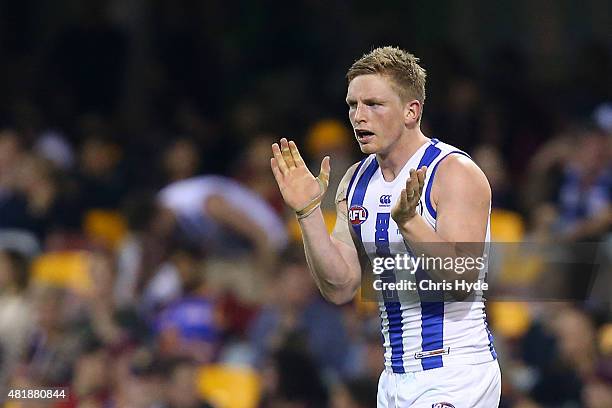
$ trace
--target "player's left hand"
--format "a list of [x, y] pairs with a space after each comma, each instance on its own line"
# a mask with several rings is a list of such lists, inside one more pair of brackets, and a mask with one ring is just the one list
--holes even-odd
[[416, 213], [416, 209], [420, 200], [424, 185], [424, 183], [427, 167], [424, 166], [418, 170], [412, 169], [410, 171], [410, 176], [407, 180], [405, 189], [403, 189], [400, 196], [391, 211], [391, 216], [398, 226], [401, 226], [408, 221], [413, 218]]
[[278, 185], [283, 198], [287, 205], [297, 212], [311, 204], [316, 199], [319, 203], [328, 186], [330, 171], [330, 159], [327, 155], [321, 162], [321, 168], [319, 176], [315, 178], [308, 168], [303, 160], [295, 143], [282, 137], [279, 144], [275, 142], [272, 146], [273, 157], [271, 160], [271, 166], [273, 174]]

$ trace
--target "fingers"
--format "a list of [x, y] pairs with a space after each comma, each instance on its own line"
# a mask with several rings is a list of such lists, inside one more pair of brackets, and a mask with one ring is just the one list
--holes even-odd
[[401, 192], [397, 203], [393, 210], [394, 216], [401, 218], [402, 214], [413, 215], [420, 199], [425, 182], [427, 167], [424, 166], [417, 170], [411, 169], [409, 173], [409, 177], [406, 181], [406, 186]]
[[329, 156], [325, 156], [322, 161], [320, 171], [319, 178], [324, 182], [327, 187], [329, 183], [329, 178], [331, 169], [330, 162], [330, 158]]
[[406, 190], [404, 189], [401, 194], [400, 199], [400, 208], [404, 209], [408, 207], [408, 194]]
[[296, 167], [297, 167], [301, 166], [306, 164], [304, 162], [294, 141], [289, 141], [289, 146], [290, 152]]
[[289, 169], [296, 167], [295, 163], [290, 150], [289, 144], [286, 138], [282, 138], [280, 141], [280, 145], [282, 156], [286, 163]]
[[426, 166], [422, 166], [417, 172], [418, 183], [419, 187], [419, 196], [421, 195], [423, 190], [424, 184], [427, 168]]
[[417, 176], [419, 185], [423, 185], [424, 183], [427, 168], [426, 166], [422, 166], [418, 171], [417, 169]]
[[426, 166], [422, 166], [419, 170], [411, 169], [409, 173], [410, 175], [406, 182], [406, 189], [409, 196], [413, 196], [417, 195], [420, 198], [424, 185], [427, 168]]
[[411, 184], [413, 177], [413, 175], [415, 171], [414, 169], [410, 169], [409, 173], [409, 177], [407, 178], [405, 187], [407, 190], [410, 189]]
[[289, 169], [304, 165], [306, 165], [300, 154], [295, 143], [293, 141], [289, 141], [285, 138], [280, 139], [280, 145], [277, 143], [273, 143], [272, 148], [273, 154], [279, 170], [283, 175], [288, 173]]
[[286, 175], [287, 174], [289, 170], [287, 164], [284, 159], [279, 146], [276, 142], [272, 146], [272, 150], [274, 158], [275, 161], [282, 175]]
[[412, 197], [417, 194], [418, 194], [419, 188], [419, 183], [418, 178], [417, 171], [411, 168], [410, 172], [410, 176], [407, 182], [406, 189], [409, 196]]
[[280, 169], [278, 163], [278, 162], [275, 158], [271, 158], [271, 166], [273, 174], [277, 183], [280, 187], [281, 182], [283, 178], [283, 174]]

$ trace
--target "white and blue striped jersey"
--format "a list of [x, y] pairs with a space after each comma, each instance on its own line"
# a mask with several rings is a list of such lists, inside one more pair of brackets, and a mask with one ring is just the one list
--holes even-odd
[[[497, 359], [492, 337], [487, 326], [483, 296], [478, 296], [472, 301], [421, 301], [417, 291], [412, 291], [407, 298], [398, 298], [379, 302], [382, 335], [384, 339], [385, 366], [396, 373], [413, 372], [448, 366], [485, 363]], [[357, 167], [350, 181], [347, 192], [347, 205], [349, 209], [358, 208], [362, 215], [359, 222], [351, 223], [359, 249], [365, 252], [372, 262], [375, 257], [386, 257], [409, 252], [396, 224], [390, 216], [391, 209], [399, 197], [411, 170], [427, 166], [424, 190], [417, 210], [432, 227], [436, 229], [436, 213], [431, 202], [431, 189], [439, 163], [450, 154], [461, 154], [469, 157], [465, 152], [432, 138], [410, 158], [396, 178], [390, 182], [385, 181], [374, 154], [367, 156]], [[427, 273], [420, 269], [411, 277], [416, 281], [425, 277]], [[486, 267], [480, 271], [479, 279], [484, 280], [486, 273]], [[486, 252], [489, 240], [489, 227], [487, 224], [486, 243]]]

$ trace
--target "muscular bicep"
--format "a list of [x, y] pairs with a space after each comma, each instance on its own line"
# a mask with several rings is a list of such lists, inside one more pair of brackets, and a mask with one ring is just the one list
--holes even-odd
[[466, 157], [458, 155], [452, 155], [441, 162], [436, 174], [432, 188], [432, 197], [436, 207], [436, 232], [444, 241], [456, 243], [476, 242], [481, 243], [485, 241], [487, 227], [489, 219], [491, 198], [491, 191], [486, 177], [476, 164]]

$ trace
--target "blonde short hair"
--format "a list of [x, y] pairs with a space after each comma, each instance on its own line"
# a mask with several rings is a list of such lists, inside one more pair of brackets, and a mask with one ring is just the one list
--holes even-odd
[[418, 63], [420, 59], [408, 52], [397, 47], [385, 46], [373, 50], [354, 62], [348, 71], [346, 77], [349, 83], [355, 78], [362, 75], [377, 74], [385, 76], [389, 78], [403, 101], [414, 99], [418, 100], [422, 105], [425, 100], [426, 71]]

